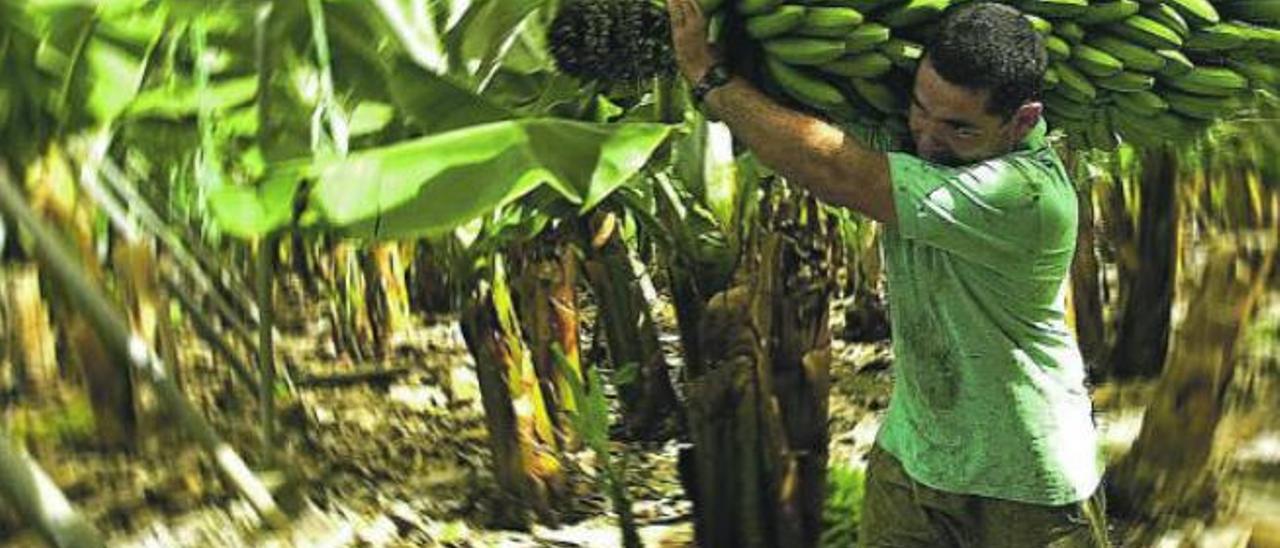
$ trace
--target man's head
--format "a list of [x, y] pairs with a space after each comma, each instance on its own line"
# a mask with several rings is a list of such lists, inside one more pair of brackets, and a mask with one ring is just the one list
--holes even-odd
[[1008, 152], [1021, 142], [1038, 121], [1042, 108], [1039, 97], [1047, 60], [1042, 40], [1025, 18], [1015, 9], [1001, 4], [975, 3], [952, 9], [944, 19], [917, 71], [909, 118], [917, 154], [928, 160], [949, 165], [960, 165], [988, 159]]

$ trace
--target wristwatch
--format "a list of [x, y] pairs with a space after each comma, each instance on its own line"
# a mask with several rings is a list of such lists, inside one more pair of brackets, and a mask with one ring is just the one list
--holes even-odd
[[709, 92], [728, 83], [732, 79], [732, 75], [727, 66], [722, 63], [715, 63], [702, 77], [692, 89], [692, 95], [696, 103], [701, 104]]

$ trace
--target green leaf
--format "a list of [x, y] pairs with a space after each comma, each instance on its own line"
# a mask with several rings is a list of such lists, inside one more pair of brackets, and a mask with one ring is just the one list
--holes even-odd
[[599, 454], [599, 458], [605, 459], [609, 458], [608, 443], [609, 420], [608, 411], [608, 403], [604, 393], [602, 381], [597, 370], [593, 367], [581, 367], [587, 379], [579, 379], [575, 370], [568, 361], [558, 344], [553, 343], [552, 348], [553, 361], [560, 374], [566, 382], [578, 407], [577, 413], [570, 415], [575, 428], [582, 437], [588, 447]]
[[361, 237], [400, 237], [439, 234], [512, 201], [544, 184], [559, 191], [568, 200], [586, 209], [632, 178], [670, 131], [670, 127], [653, 124], [599, 125], [564, 120], [532, 119], [484, 125], [363, 152], [330, 162], [321, 168], [312, 201], [328, 223]]
[[219, 111], [245, 104], [253, 100], [257, 92], [258, 78], [253, 75], [211, 83], [202, 94], [194, 84], [178, 87], [155, 88], [143, 92], [129, 106], [127, 115], [134, 118], [147, 118], [178, 119], [197, 116], [203, 100], [211, 110]]
[[445, 39], [447, 50], [453, 55], [451, 61], [469, 76], [481, 82], [487, 82], [497, 68], [506, 52], [517, 42], [517, 33], [522, 30], [522, 23], [534, 12], [544, 4], [547, 0], [479, 0], [470, 6], [456, 25], [451, 28]]
[[392, 100], [408, 123], [429, 134], [437, 133], [479, 124], [510, 119], [513, 113], [472, 92], [467, 88], [451, 79], [431, 72], [401, 57], [394, 63], [386, 83]]
[[95, 119], [104, 122], [113, 120], [120, 115], [133, 100], [140, 86], [144, 64], [141, 59], [131, 55], [122, 49], [103, 40], [93, 39], [89, 44], [86, 56], [91, 74], [88, 84], [88, 110]]
[[[308, 206], [319, 215], [319, 223], [356, 237], [391, 238], [440, 235], [543, 186], [553, 189], [583, 212], [634, 178], [672, 129], [661, 124], [595, 124], [557, 119], [525, 119], [486, 124], [354, 153], [347, 157], [318, 160], [303, 171], [278, 170], [259, 191], [239, 186], [210, 198], [216, 221], [235, 236], [251, 238], [282, 227], [288, 222], [297, 178], [316, 177]], [[284, 183], [291, 172], [295, 179]]]
[[239, 238], [250, 239], [262, 236], [290, 223], [293, 211], [295, 195], [302, 181], [300, 166], [294, 165], [274, 170], [262, 184], [255, 186], [244, 186], [224, 185], [209, 193], [208, 202], [211, 213], [221, 229], [228, 234]]
[[394, 109], [389, 105], [382, 103], [365, 101], [357, 105], [351, 116], [349, 128], [350, 137], [356, 137], [381, 132], [391, 121], [395, 115]]
[[615, 385], [620, 387], [630, 385], [639, 380], [640, 372], [640, 365], [636, 362], [626, 362], [616, 368], [613, 380]]

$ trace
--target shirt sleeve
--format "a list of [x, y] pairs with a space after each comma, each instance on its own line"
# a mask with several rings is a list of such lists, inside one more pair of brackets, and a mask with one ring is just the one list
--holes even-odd
[[958, 255], [966, 260], [999, 269], [1025, 263], [1028, 256], [1034, 253], [1040, 229], [1038, 204], [1042, 193], [1044, 169], [1027, 158], [1003, 157], [959, 168], [953, 168], [931, 163], [910, 154], [889, 153], [889, 161], [899, 236]]

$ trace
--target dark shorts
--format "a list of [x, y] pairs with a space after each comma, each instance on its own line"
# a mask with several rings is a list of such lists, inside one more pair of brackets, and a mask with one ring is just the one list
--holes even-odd
[[912, 480], [895, 457], [876, 446], [870, 452], [859, 536], [859, 545], [866, 548], [958, 547], [991, 548], [1110, 548], [1107, 537], [1103, 488], [1085, 501], [1061, 506], [1037, 505], [977, 496], [942, 492]]

